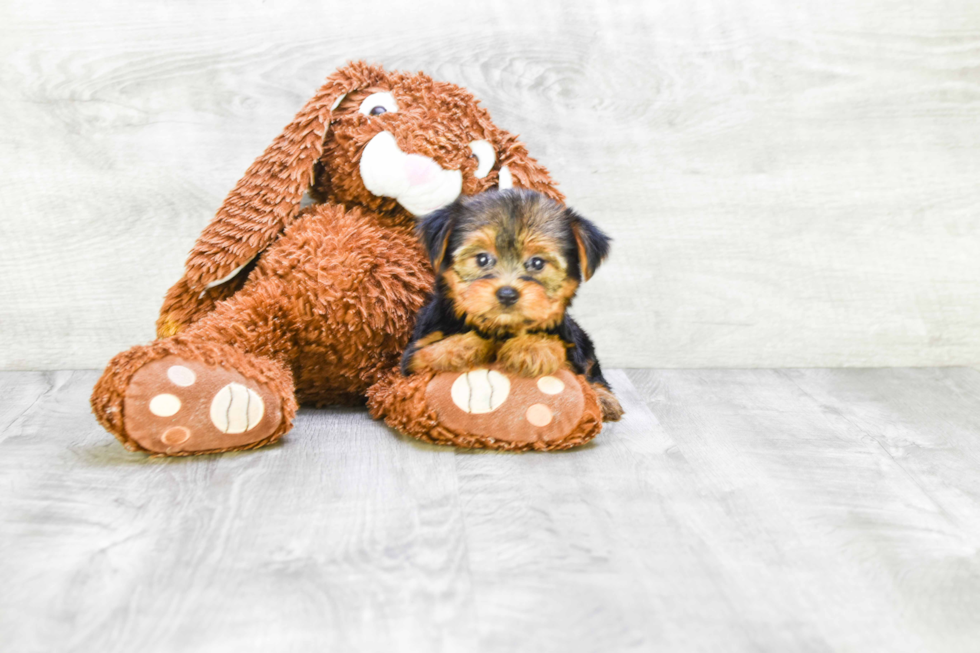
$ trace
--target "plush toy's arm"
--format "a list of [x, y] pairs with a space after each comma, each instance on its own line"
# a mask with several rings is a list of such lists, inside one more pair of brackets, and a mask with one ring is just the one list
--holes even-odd
[[346, 94], [357, 88], [371, 83], [379, 69], [357, 61], [335, 72], [248, 170], [224, 201], [213, 220], [207, 225], [197, 240], [187, 260], [183, 278], [171, 288], [165, 299], [157, 325], [158, 336], [172, 335], [211, 310], [216, 302], [233, 294], [244, 281], [243, 271], [295, 219], [303, 196], [312, 184], [315, 165], [323, 152], [324, 140], [333, 111]]
[[246, 276], [240, 273], [260, 252], [273, 242], [298, 213], [301, 198], [311, 183], [313, 167], [322, 150], [322, 143], [330, 113], [330, 106], [322, 90], [294, 119], [258, 160], [254, 162], [225, 200], [214, 218], [201, 233], [188, 258], [183, 278], [171, 288], [165, 299], [157, 326], [159, 337], [172, 335], [211, 310], [216, 302], [233, 294]]

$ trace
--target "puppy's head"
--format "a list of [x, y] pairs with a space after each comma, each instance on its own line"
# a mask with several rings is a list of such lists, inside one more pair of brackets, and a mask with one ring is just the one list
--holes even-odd
[[449, 206], [422, 218], [420, 231], [436, 272], [458, 315], [470, 325], [486, 333], [501, 335], [554, 327], [560, 322], [580, 283], [590, 278], [607, 254], [610, 239], [588, 220], [539, 193], [514, 189], [461, 198]]

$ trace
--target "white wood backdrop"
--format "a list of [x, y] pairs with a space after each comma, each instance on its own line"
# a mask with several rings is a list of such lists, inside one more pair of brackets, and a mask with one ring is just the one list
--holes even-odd
[[148, 339], [162, 295], [179, 274], [187, 250], [233, 183], [333, 69], [354, 57], [419, 70], [472, 88], [501, 125], [522, 134], [534, 154], [549, 166], [574, 205], [616, 236], [613, 258], [580, 295], [575, 312], [595, 337], [609, 366], [788, 366], [980, 364], [980, 5], [974, 0], [821, 0], [680, 0], [569, 3], [558, 0], [385, 2], [109, 1], [1, 0], [0, 25], [0, 369], [98, 367], [119, 350]]

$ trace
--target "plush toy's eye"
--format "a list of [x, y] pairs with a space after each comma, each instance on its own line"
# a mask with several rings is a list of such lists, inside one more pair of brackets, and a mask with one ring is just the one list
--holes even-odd
[[377, 116], [389, 112], [397, 112], [398, 108], [396, 101], [390, 92], [379, 92], [370, 95], [360, 104], [359, 111], [363, 114], [369, 116]]
[[477, 140], [470, 143], [469, 146], [478, 161], [478, 165], [474, 175], [477, 178], [483, 178], [491, 171], [496, 161], [495, 151], [492, 145], [486, 140]]
[[479, 267], [484, 268], [489, 267], [494, 261], [493, 257], [486, 253], [479, 253], [475, 258], [476, 262]]
[[546, 263], [546, 262], [543, 258], [535, 256], [529, 259], [525, 264], [525, 266], [528, 270], [539, 271], [543, 269]]

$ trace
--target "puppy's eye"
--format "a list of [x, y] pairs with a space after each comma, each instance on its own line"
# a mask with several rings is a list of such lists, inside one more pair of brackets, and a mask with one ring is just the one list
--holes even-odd
[[528, 270], [539, 271], [543, 269], [546, 263], [544, 259], [536, 256], [528, 260], [525, 264], [525, 266]]
[[496, 161], [495, 151], [492, 145], [486, 140], [476, 140], [469, 144], [473, 156], [478, 160], [477, 170], [473, 173], [476, 178], [483, 178], [491, 171]]
[[479, 267], [484, 268], [488, 267], [495, 261], [491, 255], [484, 253], [479, 253], [475, 258], [476, 263]]
[[396, 101], [390, 92], [379, 92], [370, 95], [364, 99], [359, 108], [360, 113], [369, 116], [377, 116], [389, 112], [397, 112], [398, 108]]

